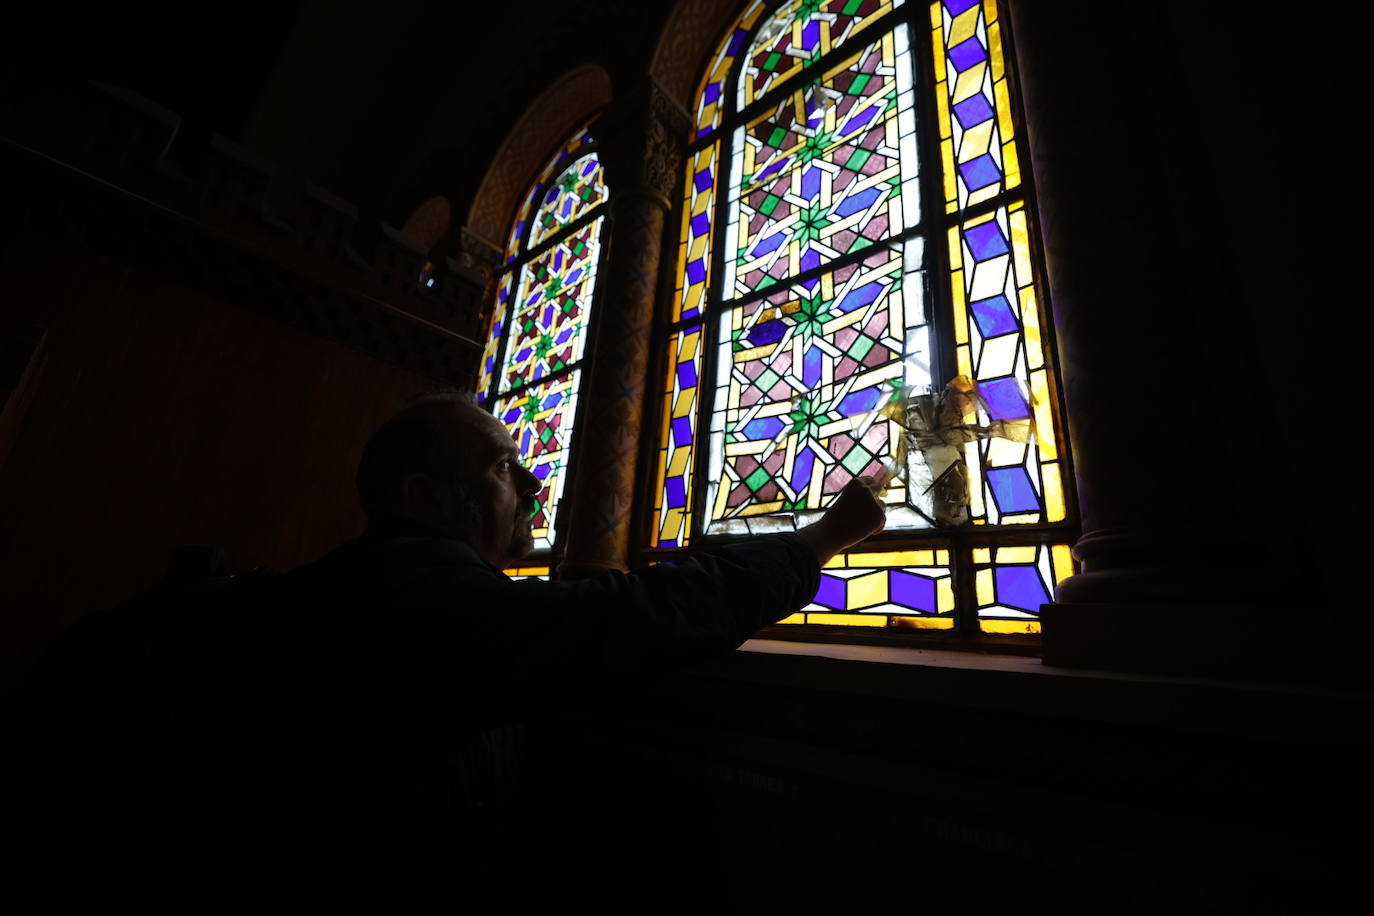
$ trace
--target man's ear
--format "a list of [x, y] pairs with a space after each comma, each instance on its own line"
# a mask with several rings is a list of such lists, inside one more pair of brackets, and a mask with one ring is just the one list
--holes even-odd
[[400, 484], [401, 507], [408, 513], [428, 514], [441, 507], [438, 500], [436, 483], [431, 476], [422, 472], [413, 472], [403, 477]]

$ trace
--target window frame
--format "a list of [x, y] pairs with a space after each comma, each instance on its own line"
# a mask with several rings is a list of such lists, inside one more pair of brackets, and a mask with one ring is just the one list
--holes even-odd
[[[588, 408], [584, 390], [587, 365], [592, 356], [591, 345], [596, 339], [596, 325], [600, 320], [604, 286], [602, 281], [609, 263], [612, 189], [603, 176], [606, 198], [533, 245], [530, 241], [543, 196], [578, 160], [595, 153], [603, 170], [602, 144], [591, 130], [591, 123], [583, 123], [563, 137], [548, 155], [539, 160], [545, 165], [527, 185], [519, 206], [506, 227], [507, 246], [501, 263], [492, 276], [492, 319], [487, 327], [486, 342], [491, 340], [491, 325], [499, 317], [501, 285], [510, 277], [511, 287], [501, 338], [495, 353], [492, 376], [484, 391], [480, 382], [476, 393], [481, 407], [495, 416], [495, 405], [503, 399], [579, 371], [583, 372], [573, 395], [578, 399], [572, 415], [566, 457], [560, 470], [563, 476], [561, 498], [548, 512], [553, 535], [550, 546], [537, 549], [516, 564], [516, 568], [539, 567], [554, 570], [565, 554], [567, 535], [566, 518], [560, 521], [558, 511], [575, 478], [574, 469], [579, 431]], [[580, 359], [535, 381], [526, 380], [503, 391], [502, 386], [522, 272], [526, 266], [600, 218], [602, 222], [597, 238], [598, 248], [594, 284], [587, 302]], [[562, 167], [551, 171], [559, 155], [584, 133], [592, 139], [575, 150]], [[521, 229], [515, 255], [511, 256], [509, 247], [515, 226], [524, 217], [525, 223]]]
[[[900, 248], [907, 239], [923, 239], [924, 302], [931, 331], [931, 379], [953, 379], [957, 373], [949, 229], [1020, 200], [1031, 228], [1028, 253], [1036, 299], [1065, 504], [1065, 516], [1061, 521], [992, 526], [971, 524], [882, 532], [863, 545], [867, 551], [948, 549], [954, 597], [953, 627], [945, 630], [807, 623], [769, 626], [758, 636], [800, 642], [846, 642], [886, 645], [933, 644], [948, 648], [979, 648], [1034, 655], [1040, 644], [1039, 634], [985, 632], [975, 596], [975, 549], [1075, 542], [1081, 531], [1058, 367], [1050, 292], [1039, 242], [1037, 196], [1026, 137], [1022, 94], [1014, 56], [1015, 40], [1009, 16], [999, 9], [998, 21], [1020, 182], [976, 204], [946, 212], [940, 144], [939, 109], [930, 10], [939, 1], [907, 0], [820, 57], [773, 85], [743, 108], [739, 108], [739, 81], [758, 31], [776, 11], [777, 3], [760, 13], [723, 83], [717, 127], [687, 143], [665, 251], [670, 251], [654, 331], [654, 385], [669, 372], [668, 344], [674, 334], [701, 324], [701, 349], [692, 473], [688, 546], [654, 547], [661, 434], [668, 420], [661, 390], [649, 391], [656, 403], [646, 413], [648, 435], [641, 451], [642, 486], [634, 543], [641, 561], [663, 562], [701, 547], [741, 540], [742, 534], [705, 534], [711, 420], [715, 406], [720, 320], [728, 311], [776, 294], [790, 285], [857, 263], [885, 247]], [[904, 24], [908, 28], [921, 201], [921, 221], [869, 246], [740, 297], [723, 298], [726, 224], [731, 204], [729, 183], [734, 131], [772, 108], [820, 75]], [[711, 275], [698, 316], [672, 321], [677, 275], [685, 268], [679, 261], [688, 166], [699, 151], [718, 141], [716, 196], [712, 202]], [[745, 2], [735, 9], [710, 46], [711, 55], [697, 76], [688, 109], [694, 111], [716, 54], [750, 6]]]

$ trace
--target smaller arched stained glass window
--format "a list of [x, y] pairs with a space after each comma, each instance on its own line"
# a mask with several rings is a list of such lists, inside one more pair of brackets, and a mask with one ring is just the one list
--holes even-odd
[[552, 550], [558, 538], [557, 518], [577, 419], [578, 395], [588, 324], [596, 292], [607, 191], [592, 135], [581, 130], [550, 161], [530, 190], [510, 232], [504, 266], [496, 281], [496, 302], [481, 365], [479, 399], [508, 427], [519, 446], [521, 460], [542, 483], [532, 527], [536, 550]]

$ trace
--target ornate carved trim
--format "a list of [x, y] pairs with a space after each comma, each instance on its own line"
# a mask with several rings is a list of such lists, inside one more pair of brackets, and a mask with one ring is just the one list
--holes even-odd
[[475, 196], [465, 224], [468, 231], [486, 240], [503, 239], [525, 192], [556, 147], [575, 129], [611, 103], [612, 87], [609, 74], [599, 65], [584, 65], [569, 72], [549, 86], [527, 109], [508, 134], [488, 167]]
[[658, 82], [664, 92], [686, 110], [692, 110], [697, 84], [724, 29], [741, 10], [743, 4], [738, 0], [679, 0], [669, 15], [654, 51], [649, 68], [650, 76]]
[[635, 194], [650, 198], [666, 211], [671, 210], [671, 200], [679, 186], [684, 148], [691, 122], [687, 112], [650, 77], [629, 90], [596, 126], [596, 134], [602, 145], [602, 158], [613, 201]]

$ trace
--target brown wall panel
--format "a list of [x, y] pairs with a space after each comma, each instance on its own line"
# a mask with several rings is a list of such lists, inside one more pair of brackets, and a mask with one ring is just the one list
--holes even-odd
[[106, 257], [30, 249], [11, 253], [0, 270], [0, 329], [33, 320], [48, 328], [49, 363], [0, 477], [0, 643], [19, 665], [58, 628], [83, 610], [110, 605], [146, 589], [162, 576], [172, 549], [183, 544], [225, 547], [233, 570], [265, 565], [285, 570], [308, 561], [361, 530], [364, 522], [352, 487], [356, 461], [367, 436], [402, 400], [439, 383]]

